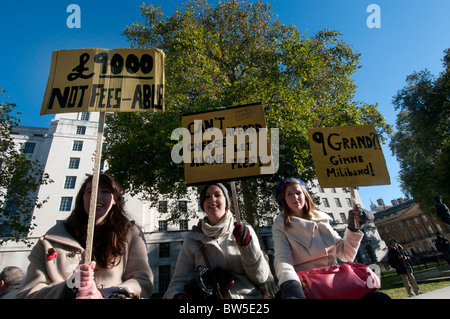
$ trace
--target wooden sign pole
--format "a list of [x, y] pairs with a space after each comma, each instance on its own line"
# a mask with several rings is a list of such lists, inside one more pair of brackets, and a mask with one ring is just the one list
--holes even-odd
[[232, 199], [234, 211], [236, 223], [239, 224], [241, 223], [240, 216], [239, 206], [238, 203], [236, 190], [235, 181], [230, 182], [230, 183], [232, 195]]
[[[354, 187], [350, 187], [350, 198], [351, 196], [352, 209], [356, 210], [354, 209], [358, 208], [356, 206], [355, 190]], [[355, 218], [355, 226], [357, 229], [361, 229], [360, 228], [359, 218]]]
[[94, 234], [96, 211], [98, 188], [98, 184], [99, 180], [101, 159], [102, 147], [104, 131], [105, 116], [105, 112], [100, 112], [97, 136], [96, 153], [95, 151], [94, 167], [92, 183], [92, 189], [90, 201], [89, 214], [86, 242], [84, 264], [90, 264], [92, 259], [93, 236]]

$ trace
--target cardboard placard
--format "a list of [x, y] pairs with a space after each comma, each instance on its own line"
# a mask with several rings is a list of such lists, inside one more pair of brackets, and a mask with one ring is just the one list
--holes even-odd
[[254, 177], [266, 176], [274, 174], [274, 166], [269, 136], [263, 106], [259, 104], [252, 104], [210, 111], [189, 114], [182, 117], [182, 126], [188, 136], [183, 136], [182, 142], [184, 155], [185, 181], [188, 186], [202, 184], [213, 181], [230, 181]]
[[164, 53], [158, 49], [107, 49], [94, 48], [90, 49], [59, 50], [52, 53], [51, 68], [40, 114], [48, 114], [78, 112], [159, 112], [164, 111]]
[[378, 139], [378, 135], [373, 125], [362, 125], [360, 126], [353, 126], [341, 127], [308, 129], [308, 134], [310, 147], [319, 183], [322, 188], [339, 187], [349, 187], [366, 186], [390, 184], [390, 179], [382, 149]]

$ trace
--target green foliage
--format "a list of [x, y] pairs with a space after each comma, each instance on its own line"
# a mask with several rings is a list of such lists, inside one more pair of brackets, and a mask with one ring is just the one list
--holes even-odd
[[444, 69], [437, 78], [427, 70], [410, 74], [406, 80], [407, 85], [397, 93], [393, 100], [396, 110], [400, 110], [396, 119], [397, 131], [393, 136], [390, 147], [400, 164], [400, 176], [402, 190], [413, 197], [420, 205], [422, 210], [428, 213], [434, 213], [435, 195], [441, 195], [444, 203], [450, 203], [450, 103], [449, 99], [450, 85], [450, 48], [444, 51], [443, 63]]
[[282, 177], [295, 176], [310, 182], [316, 177], [308, 143], [307, 129], [313, 127], [353, 125], [374, 123], [381, 135], [392, 130], [378, 111], [377, 106], [364, 104], [353, 99], [356, 86], [350, 76], [358, 69], [359, 55], [341, 39], [341, 35], [336, 31], [324, 30], [311, 37], [302, 34], [293, 26], [285, 26], [272, 14], [270, 5], [259, 1], [254, 3], [231, 0], [219, 2], [215, 8], [204, 0], [189, 1], [166, 18], [159, 7], [142, 5], [143, 23], [137, 22], [127, 27], [123, 32], [133, 47], [160, 48], [166, 53], [166, 88], [165, 92], [166, 112], [158, 114], [115, 114], [107, 118], [109, 133], [105, 155], [110, 165], [110, 171], [128, 190], [145, 193], [154, 198], [160, 193], [175, 198], [185, 191], [182, 165], [175, 165], [170, 158], [170, 150], [177, 142], [170, 139], [172, 130], [181, 126], [181, 115], [187, 113], [259, 102], [263, 103], [269, 128], [280, 128], [280, 170], [271, 178], [246, 180], [236, 184], [245, 219], [255, 226], [270, 213], [277, 212], [277, 207], [273, 200], [275, 187]]
[[16, 105], [6, 101], [5, 91], [0, 88], [0, 93], [4, 94], [5, 100], [0, 103], [0, 213], [0, 244], [6, 241], [10, 240], [18, 242], [21, 241], [29, 244], [26, 238], [28, 232], [35, 227], [32, 214], [34, 207], [40, 208], [45, 201], [39, 202], [35, 196], [39, 186], [50, 182], [49, 178], [47, 174], [42, 174], [42, 168], [36, 160], [32, 160], [27, 153], [21, 152], [15, 144], [10, 134], [12, 129], [20, 124], [20, 119], [12, 114]]

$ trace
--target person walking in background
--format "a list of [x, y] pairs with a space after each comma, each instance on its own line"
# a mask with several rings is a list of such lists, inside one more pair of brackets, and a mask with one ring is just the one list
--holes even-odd
[[446, 237], [441, 234], [440, 232], [436, 232], [436, 238], [434, 242], [435, 245], [437, 249], [441, 251], [443, 253], [444, 257], [449, 265], [450, 265], [450, 247], [449, 242], [446, 238]]
[[450, 213], [449, 209], [442, 201], [442, 197], [438, 195], [434, 198], [436, 202], [435, 206], [436, 212], [439, 217], [441, 220], [449, 225], [450, 225]]
[[22, 280], [24, 275], [22, 269], [18, 267], [14, 266], [6, 266], [0, 274], [0, 299], [14, 299], [19, 291]]
[[[400, 276], [409, 296], [413, 296], [417, 295], [422, 294], [417, 283], [413, 274], [413, 270], [412, 266], [410, 262], [410, 257], [408, 253], [404, 250], [402, 246], [398, 244], [396, 240], [392, 239], [390, 241], [390, 246], [388, 255], [388, 259], [391, 266], [396, 269], [397, 274]], [[414, 293], [411, 291], [414, 290]]]

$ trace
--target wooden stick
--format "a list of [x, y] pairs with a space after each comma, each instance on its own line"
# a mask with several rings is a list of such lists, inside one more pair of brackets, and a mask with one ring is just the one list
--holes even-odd
[[104, 132], [105, 112], [100, 112], [98, 127], [96, 149], [94, 163], [94, 167], [92, 183], [92, 189], [90, 201], [89, 214], [86, 242], [86, 246], [84, 260], [84, 264], [90, 264], [92, 259], [93, 238], [95, 225], [96, 209], [98, 189], [98, 184], [100, 172], [101, 157], [102, 149], [102, 145]]
[[[354, 210], [357, 208], [356, 203], [355, 192], [354, 187], [350, 187], [350, 194], [351, 198], [352, 208]], [[354, 223], [355, 221], [355, 227], [356, 229], [360, 229], [360, 227], [359, 218], [355, 218]]]
[[234, 211], [236, 223], [239, 224], [241, 223], [240, 216], [239, 206], [238, 203], [236, 190], [235, 181], [230, 182], [230, 183], [232, 195], [232, 199]]

